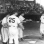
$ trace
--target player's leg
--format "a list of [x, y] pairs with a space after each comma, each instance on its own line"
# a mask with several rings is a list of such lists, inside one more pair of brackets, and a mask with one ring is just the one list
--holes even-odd
[[8, 28], [5, 28], [5, 40], [7, 44], [9, 37], [8, 39], [9, 34], [7, 33], [9, 33]]
[[18, 35], [17, 33], [14, 38], [14, 44], [19, 44]]
[[14, 32], [15, 34], [15, 30], [14, 27], [9, 27], [9, 44], [13, 44], [14, 35], [15, 35]]
[[44, 35], [44, 25], [42, 23], [40, 26], [40, 33], [43, 38]]
[[18, 29], [18, 36], [20, 40], [20, 28], [21, 30], [20, 26]]
[[6, 30], [6, 29], [2, 27], [1, 31], [2, 39], [3, 44], [7, 44], [7, 42], [8, 38], [5, 30]]
[[4, 42], [4, 28], [2, 26], [1, 31], [1, 40], [3, 44], [7, 44]]
[[1, 31], [1, 40], [3, 43], [4, 34], [4, 30], [2, 26]]
[[21, 28], [20, 32], [20, 36], [22, 42], [23, 40], [23, 30]]
[[21, 27], [20, 32], [20, 36], [22, 42], [23, 40], [23, 33], [24, 27], [22, 22], [23, 30]]
[[14, 40], [15, 44], [19, 44], [19, 39], [18, 41], [19, 37], [18, 34], [19, 36], [18, 32], [19, 34], [18, 29], [19, 28], [16, 28], [16, 32], [14, 34]]
[[13, 38], [11, 36], [9, 39], [9, 44], [13, 44]]
[[13, 44], [13, 37], [11, 32], [10, 31], [11, 27], [9, 27], [9, 44]]
[[8, 40], [8, 28], [3, 28], [5, 29], [4, 34], [5, 38], [4, 42], [7, 44]]

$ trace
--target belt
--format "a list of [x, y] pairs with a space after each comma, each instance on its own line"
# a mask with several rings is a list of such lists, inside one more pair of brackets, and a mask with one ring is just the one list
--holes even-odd
[[11, 27], [16, 27], [14, 26], [8, 26]]

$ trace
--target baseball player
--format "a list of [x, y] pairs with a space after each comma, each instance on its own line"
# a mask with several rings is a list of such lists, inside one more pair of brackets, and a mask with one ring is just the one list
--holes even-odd
[[23, 28], [19, 27], [19, 39], [20, 37], [22, 42], [23, 40], [23, 29], [24, 31], [23, 21], [25, 19], [24, 16], [23, 18], [24, 14], [23, 12], [19, 17], [21, 23], [23, 27]]
[[10, 15], [8, 15], [2, 19], [2, 25], [1, 32], [2, 38], [3, 42], [2, 40], [3, 44], [7, 44], [8, 38], [8, 32], [7, 21], [7, 17]]
[[17, 29], [18, 25], [22, 28], [23, 28], [18, 17], [17, 18], [18, 13], [17, 12], [13, 14], [14, 15], [9, 16], [7, 22], [8, 20], [9, 30], [9, 44], [12, 44], [13, 42], [14, 39], [14, 44], [19, 44], [18, 35], [18, 27]]
[[44, 15], [43, 13], [40, 19], [41, 20], [40, 27], [40, 32], [43, 37], [44, 33]]

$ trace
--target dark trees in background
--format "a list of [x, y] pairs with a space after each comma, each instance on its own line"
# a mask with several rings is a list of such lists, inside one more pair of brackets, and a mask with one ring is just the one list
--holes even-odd
[[[26, 17], [27, 14], [27, 16], [32, 15], [40, 15], [41, 17], [41, 13], [42, 14], [44, 10], [43, 9], [41, 5], [40, 7], [40, 5], [33, 2], [28, 1], [24, 1], [12, 0], [1, 0], [1, 5], [4, 6], [0, 8], [1, 11], [2, 9], [4, 10], [4, 12], [5, 12], [4, 14], [1, 14], [1, 16], [4, 16], [5, 14], [6, 13], [5, 11], [6, 10], [6, 11], [11, 13], [11, 12], [15, 10], [16, 11], [17, 10], [19, 12], [24, 12]], [[3, 1], [3, 5], [2, 3]], [[4, 9], [3, 8], [4, 8], [6, 8]], [[0, 16], [0, 18], [1, 18], [1, 17]], [[2, 13], [3, 13], [3, 12], [2, 12]]]

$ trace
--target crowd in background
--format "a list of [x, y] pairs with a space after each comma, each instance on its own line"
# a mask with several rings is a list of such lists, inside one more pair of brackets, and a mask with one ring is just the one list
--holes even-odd
[[15, 0], [17, 1], [13, 0], [0, 0], [0, 21], [4, 16], [5, 18], [5, 14], [6, 16], [9, 12], [10, 13], [14, 11], [22, 12], [26, 15], [24, 17], [28, 19], [30, 19], [30, 17], [31, 16], [35, 16], [33, 17], [31, 17], [33, 19], [34, 18], [36, 21], [36, 17], [38, 20], [44, 11], [43, 7], [41, 6], [39, 5], [41, 4], [36, 4], [35, 2], [25, 1], [19, 1]]
[[43, 11], [42, 5], [41, 7], [40, 4], [37, 4], [33, 2], [25, 1], [26, 2], [22, 1], [16, 1], [12, 0], [14, 1], [10, 0], [12, 1], [8, 0], [4, 0], [6, 1], [2, 0], [2, 1], [0, 0], [0, 12], [2, 11], [3, 14], [3, 12], [6, 13], [8, 9], [9, 13], [10, 12], [13, 10], [20, 10], [18, 9], [22, 8], [27, 11], [33, 11], [38, 13], [42, 13]]

